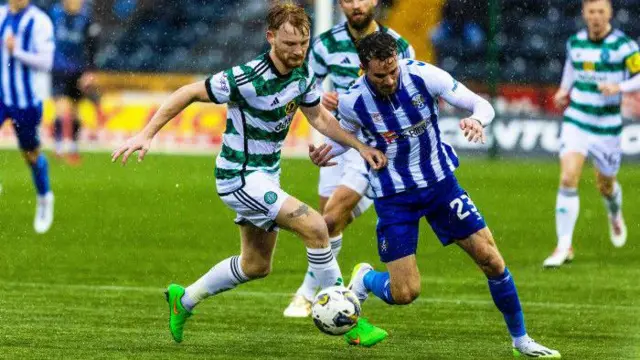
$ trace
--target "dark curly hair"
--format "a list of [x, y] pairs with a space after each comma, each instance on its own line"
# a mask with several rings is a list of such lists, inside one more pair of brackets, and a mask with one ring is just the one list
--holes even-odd
[[367, 68], [369, 63], [372, 59], [381, 60], [385, 60], [397, 55], [397, 47], [396, 40], [389, 34], [381, 32], [375, 32], [366, 36], [357, 42], [357, 50], [360, 61], [364, 68]]

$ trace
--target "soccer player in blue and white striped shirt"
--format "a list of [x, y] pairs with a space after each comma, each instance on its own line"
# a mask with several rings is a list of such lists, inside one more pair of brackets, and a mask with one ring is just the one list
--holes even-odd
[[[387, 264], [387, 272], [374, 271], [370, 264], [362, 263], [355, 267], [349, 287], [363, 302], [370, 292], [389, 304], [410, 304], [420, 293], [420, 276], [415, 256], [416, 252], [420, 219], [425, 217], [443, 245], [456, 244], [467, 252], [487, 276], [490, 291], [496, 306], [502, 312], [513, 341], [514, 354], [546, 358], [560, 358], [560, 354], [533, 341], [525, 330], [523, 314], [514, 282], [482, 216], [468, 195], [459, 185], [453, 172], [458, 165], [458, 159], [453, 149], [442, 141], [438, 123], [438, 99], [442, 98], [451, 105], [473, 113], [460, 121], [460, 127], [469, 141], [485, 141], [483, 126], [492, 121], [495, 112], [489, 103], [456, 81], [446, 72], [434, 66], [413, 60], [398, 60], [395, 40], [389, 35], [377, 32], [364, 38], [358, 44], [358, 53], [365, 75], [357, 80], [341, 98], [338, 108], [342, 127], [351, 132], [362, 130], [366, 143], [385, 153], [388, 159], [388, 167], [369, 172], [375, 208], [379, 218], [377, 226], [378, 248], [381, 261]], [[329, 142], [330, 146], [324, 145], [311, 151], [310, 156], [317, 165], [327, 165], [333, 156], [344, 151], [340, 145]]]
[[0, 49], [0, 127], [6, 118], [10, 118], [17, 136], [19, 145], [28, 164], [31, 168], [37, 193], [37, 206], [34, 227], [37, 233], [44, 233], [50, 229], [53, 219], [53, 204], [54, 198], [49, 185], [48, 166], [46, 158], [40, 151], [40, 141], [38, 131], [42, 116], [42, 101], [33, 84], [34, 71], [51, 71], [54, 53], [53, 26], [48, 16], [35, 6], [31, 5], [29, 0], [9, 0], [7, 5], [0, 6], [0, 38], [2, 42]]

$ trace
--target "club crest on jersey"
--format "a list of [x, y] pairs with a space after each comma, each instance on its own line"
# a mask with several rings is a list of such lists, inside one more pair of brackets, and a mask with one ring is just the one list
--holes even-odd
[[379, 123], [383, 122], [383, 117], [381, 113], [371, 113], [371, 117], [374, 122]]
[[296, 101], [292, 100], [289, 102], [288, 102], [285, 108], [285, 111], [287, 115], [291, 115], [292, 114], [296, 111], [297, 107]]
[[278, 197], [276, 193], [272, 191], [269, 191], [265, 193], [264, 198], [265, 203], [269, 204], [270, 205], [274, 204], [277, 201]]
[[411, 97], [411, 99], [412, 105], [418, 109], [423, 109], [426, 105], [426, 103], [424, 97], [419, 93], [416, 94]]
[[306, 81], [304, 79], [300, 79], [298, 83], [298, 88], [300, 93], [304, 93], [306, 89]]

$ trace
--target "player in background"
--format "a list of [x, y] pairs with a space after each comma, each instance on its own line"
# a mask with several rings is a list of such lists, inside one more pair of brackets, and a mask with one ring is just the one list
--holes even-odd
[[[320, 83], [327, 76], [334, 90], [324, 92], [322, 102], [325, 107], [336, 114], [339, 98], [360, 75], [360, 65], [355, 44], [358, 40], [375, 31], [379, 31], [390, 34], [396, 41], [399, 57], [404, 58], [414, 58], [415, 54], [411, 45], [396, 32], [377, 23], [374, 18], [377, 0], [340, 0], [339, 4], [347, 20], [335, 26], [328, 31], [317, 36], [313, 43], [309, 59], [311, 65]], [[336, 166], [320, 168], [320, 178], [318, 187], [320, 211], [328, 225], [330, 240], [334, 255], [337, 257], [341, 249], [344, 230], [350, 222], [369, 208], [373, 201], [364, 195], [369, 187], [366, 164], [355, 150], [350, 150], [335, 159]], [[312, 271], [308, 269], [302, 283], [288, 307], [284, 311], [284, 317], [308, 317], [311, 313], [311, 303], [319, 287]]]
[[53, 22], [56, 42], [56, 49], [53, 68], [53, 92], [56, 104], [56, 118], [54, 124], [55, 148], [57, 157], [65, 155], [65, 138], [69, 140], [71, 144], [67, 159], [72, 164], [77, 164], [80, 160], [78, 149], [78, 139], [81, 127], [81, 123], [78, 112], [78, 103], [94, 82], [94, 76], [91, 70], [93, 66], [93, 60], [97, 45], [97, 37], [100, 32], [100, 26], [91, 19], [90, 10], [85, 5], [84, 0], [63, 0], [53, 6], [50, 14]]
[[558, 267], [574, 259], [572, 244], [573, 233], [579, 212], [578, 187], [586, 157], [591, 157], [595, 163], [596, 183], [607, 211], [611, 242], [616, 247], [622, 247], [626, 243], [627, 231], [622, 212], [622, 189], [616, 178], [620, 165], [622, 153], [621, 146], [622, 119], [620, 108], [622, 93], [640, 90], [640, 56], [637, 43], [621, 31], [611, 26], [612, 7], [609, 0], [583, 0], [582, 13], [588, 28], [572, 36], [567, 43], [567, 56], [560, 88], [554, 96], [555, 103], [560, 107], [569, 106], [565, 109], [561, 133], [560, 162], [561, 167], [560, 184], [556, 202], [556, 220], [557, 246], [553, 254], [543, 262], [543, 267]]
[[[485, 141], [484, 127], [493, 120], [494, 110], [488, 102], [456, 81], [446, 72], [434, 66], [413, 60], [398, 60], [395, 39], [385, 33], [373, 33], [358, 42], [358, 52], [365, 74], [355, 82], [339, 101], [340, 126], [353, 133], [362, 130], [366, 142], [386, 154], [389, 166], [378, 171], [369, 171], [378, 221], [377, 226], [378, 248], [381, 261], [386, 264], [387, 272], [375, 271], [370, 264], [362, 263], [355, 266], [349, 286], [363, 303], [371, 292], [388, 304], [409, 304], [419, 296], [421, 284], [416, 255], [420, 219], [425, 218], [443, 245], [457, 244], [474, 260], [487, 277], [489, 289], [496, 306], [502, 313], [512, 339], [513, 355], [546, 358], [560, 358], [560, 354], [537, 343], [527, 335], [523, 314], [514, 281], [482, 216], [466, 192], [460, 187], [454, 174], [459, 161], [452, 148], [442, 141], [438, 123], [438, 102], [440, 98], [453, 106], [473, 113], [460, 121], [460, 127], [469, 141]], [[323, 145], [309, 154], [314, 163], [323, 166], [333, 156], [347, 150], [329, 139], [329, 146]]]
[[[271, 46], [270, 51], [245, 64], [218, 73], [204, 81], [185, 86], [170, 96], [142, 131], [114, 152], [113, 161], [123, 154], [123, 164], [135, 151], [139, 151], [139, 161], [143, 159], [155, 134], [171, 119], [194, 101], [227, 104], [228, 120], [221, 151], [217, 158], [215, 171], [217, 191], [224, 203], [238, 213], [235, 222], [240, 228], [241, 253], [221, 261], [194, 283], [186, 288], [171, 283], [166, 292], [170, 313], [170, 331], [176, 343], [182, 341], [184, 323], [192, 314], [193, 308], [205, 298], [233, 288], [245, 282], [267, 276], [271, 270], [272, 257], [279, 228], [287, 229], [300, 237], [306, 246], [309, 265], [316, 275], [322, 288], [343, 284], [340, 269], [330, 247], [326, 223], [320, 214], [284, 191], [279, 185], [280, 165], [280, 152], [296, 110], [300, 108], [313, 127], [323, 134], [346, 146], [355, 148], [374, 170], [386, 165], [386, 159], [381, 152], [362, 143], [354, 136], [342, 130], [332, 114], [322, 107], [314, 73], [305, 60], [310, 38], [310, 20], [302, 7], [288, 3], [272, 6], [267, 17], [267, 39]], [[365, 322], [356, 327], [364, 337], [378, 329]]]
[[0, 47], [0, 127], [7, 118], [11, 120], [23, 156], [31, 170], [37, 194], [34, 228], [37, 233], [46, 233], [52, 225], [54, 213], [54, 196], [50, 186], [47, 158], [40, 150], [39, 128], [42, 118], [42, 97], [35, 91], [34, 80], [34, 71], [51, 71], [55, 48], [52, 23], [46, 14], [27, 0], [9, 0], [7, 4], [0, 6], [0, 39], [2, 43]]

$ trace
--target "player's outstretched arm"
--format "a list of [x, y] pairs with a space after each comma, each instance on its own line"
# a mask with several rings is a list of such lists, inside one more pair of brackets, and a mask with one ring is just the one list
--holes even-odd
[[150, 147], [152, 139], [163, 126], [192, 103], [197, 101], [204, 102], [210, 101], [205, 85], [205, 81], [198, 82], [184, 86], [169, 96], [142, 131], [133, 137], [129, 139], [121, 146], [112, 153], [112, 162], [114, 162], [122, 155], [122, 164], [124, 165], [132, 154], [138, 151], [138, 162], [142, 161]]
[[484, 132], [484, 126], [489, 125], [495, 116], [495, 111], [489, 102], [471, 91], [460, 83], [451, 90], [442, 95], [443, 99], [450, 104], [456, 107], [472, 112], [472, 115], [460, 121], [460, 127], [469, 142], [486, 142], [486, 136]]
[[372, 168], [377, 170], [386, 166], [387, 160], [384, 154], [378, 150], [364, 144], [358, 140], [356, 136], [342, 128], [334, 116], [321, 105], [317, 105], [312, 107], [301, 107], [302, 111], [307, 118], [310, 124], [319, 132], [341, 145], [353, 148], [359, 151], [360, 155], [367, 161]]

